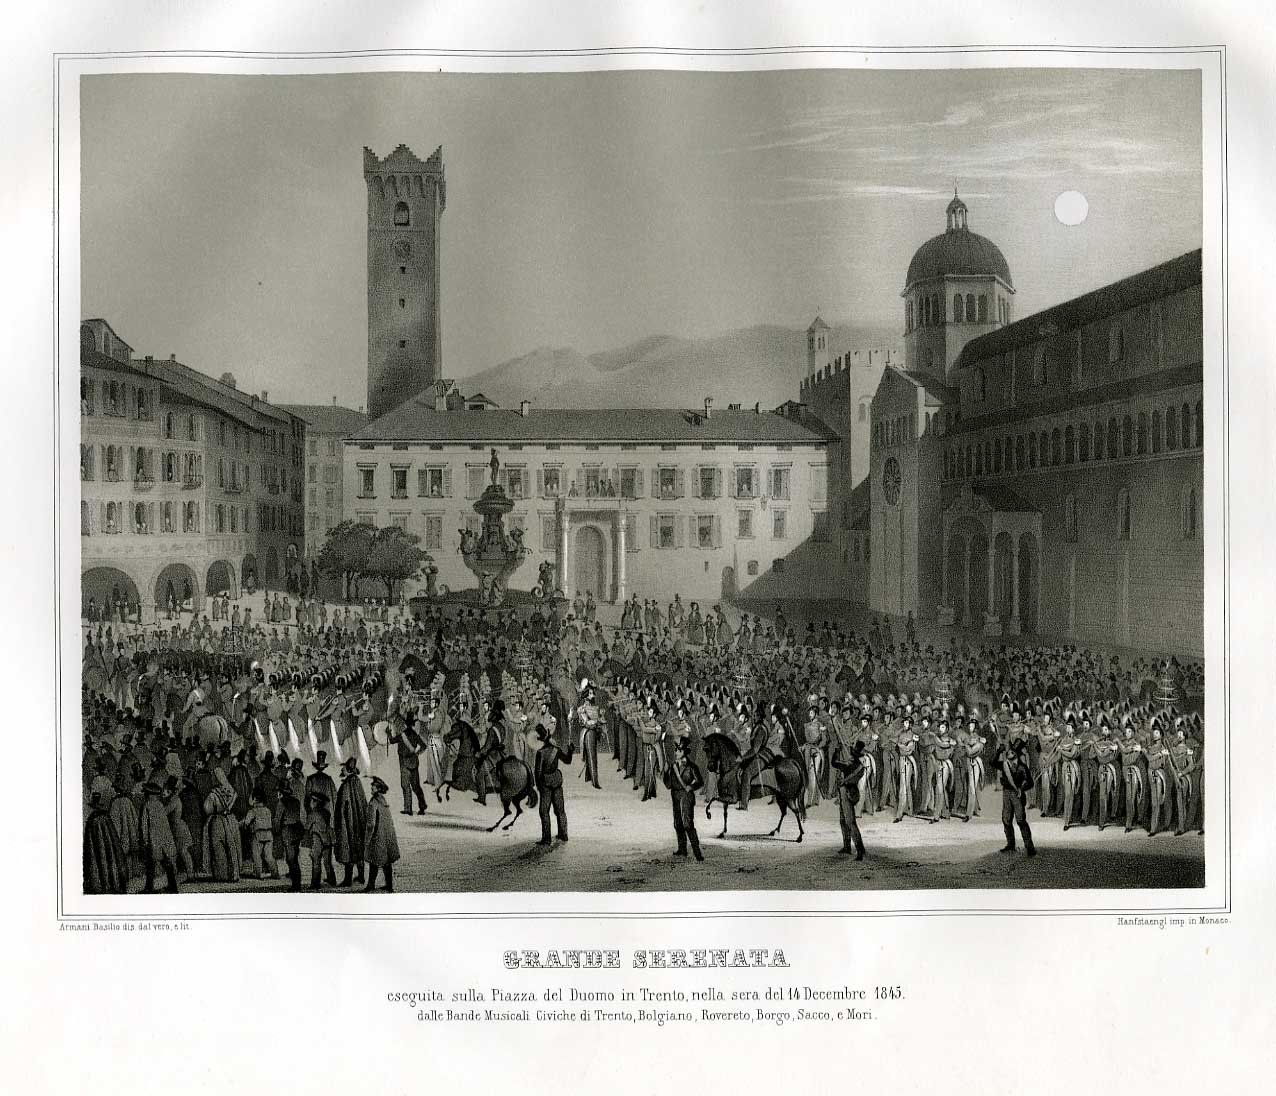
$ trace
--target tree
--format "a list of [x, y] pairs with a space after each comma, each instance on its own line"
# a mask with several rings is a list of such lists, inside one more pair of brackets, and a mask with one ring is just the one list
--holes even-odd
[[364, 575], [385, 583], [388, 600], [394, 600], [395, 585], [416, 577], [430, 557], [419, 547], [420, 537], [395, 526], [377, 529], [363, 569]]
[[324, 575], [341, 578], [346, 600], [350, 598], [352, 585], [361, 576], [369, 573], [368, 562], [378, 531], [372, 526], [362, 522], [345, 520], [327, 532], [326, 538], [317, 560], [319, 569]]

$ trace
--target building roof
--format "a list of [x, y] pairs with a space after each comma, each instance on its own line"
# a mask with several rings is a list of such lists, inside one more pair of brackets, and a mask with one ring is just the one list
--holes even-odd
[[707, 419], [702, 410], [664, 409], [533, 409], [525, 416], [513, 409], [434, 411], [432, 402], [416, 396], [353, 434], [353, 441], [461, 443], [545, 442], [705, 444], [718, 443], [819, 445], [837, 439], [837, 435], [813, 415], [801, 421], [770, 411], [715, 409]]
[[1075, 328], [1201, 284], [1202, 276], [1202, 250], [1196, 249], [1168, 261], [1042, 311], [971, 340], [963, 349], [957, 363], [960, 368], [973, 361], [998, 355], [1035, 342], [1051, 334]]
[[135, 357], [126, 363], [83, 345], [81, 351], [81, 368], [88, 367], [122, 371], [153, 379], [189, 400], [203, 404], [237, 419], [254, 429], [262, 428], [261, 416], [288, 425], [294, 416], [286, 410], [264, 401], [252, 394], [242, 392], [171, 359], [156, 360]]
[[1070, 410], [1078, 409], [1201, 383], [1203, 379], [1203, 364], [1199, 362], [1188, 366], [1142, 374], [1110, 383], [1062, 393], [1047, 399], [999, 410], [987, 415], [962, 416], [946, 433], [951, 436], [975, 432]]
[[941, 401], [958, 399], [959, 389], [945, 384], [937, 378], [925, 372], [916, 370], [900, 370], [901, 375], [907, 378], [919, 387], [923, 388], [927, 394]]
[[322, 434], [338, 434], [344, 437], [354, 433], [369, 421], [366, 413], [337, 405], [321, 404], [319, 405], [280, 405], [283, 409], [304, 420], [313, 431]]
[[829, 325], [818, 315], [817, 315], [806, 331], [811, 332], [818, 330], [830, 330]]
[[1013, 290], [1013, 284], [1008, 264], [999, 248], [990, 240], [965, 228], [951, 228], [925, 242], [915, 253], [909, 265], [905, 282], [906, 289], [917, 282], [948, 276], [966, 276], [995, 275]]

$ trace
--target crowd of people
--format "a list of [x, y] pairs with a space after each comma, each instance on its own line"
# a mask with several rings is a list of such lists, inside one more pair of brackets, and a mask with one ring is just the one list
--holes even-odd
[[635, 599], [624, 604], [619, 627], [605, 629], [591, 600], [546, 599], [528, 613], [437, 605], [413, 617], [404, 606], [340, 607], [273, 595], [257, 617], [224, 600], [206, 616], [146, 627], [97, 621], [86, 626], [83, 664], [85, 889], [95, 893], [196, 883], [281, 878], [300, 890], [306, 857], [311, 887], [392, 884], [399, 849], [387, 783], [371, 770], [397, 760], [404, 814], [428, 812], [429, 800], [467, 791], [480, 803], [501, 790], [504, 759], [523, 761], [541, 793], [542, 841], [550, 840], [549, 809], [566, 840], [568, 800], [548, 769], [580, 752], [588, 785], [600, 788], [607, 752], [641, 803], [670, 792], [678, 852], [703, 856], [694, 823], [696, 794], [742, 812], [760, 797], [791, 796], [777, 774], [784, 765], [800, 779], [789, 805], [801, 816], [831, 801], [841, 820], [845, 851], [864, 856], [856, 815], [938, 823], [977, 816], [985, 787], [1001, 786], [1008, 849], [1015, 820], [1030, 851], [1026, 809], [1074, 826], [1123, 826], [1125, 832], [1203, 831], [1203, 668], [1200, 663], [1121, 658], [1072, 645], [921, 644], [910, 619], [897, 642], [885, 620], [855, 631], [832, 621], [795, 627], [779, 608], [766, 619], [747, 612], [733, 628], [723, 608]]

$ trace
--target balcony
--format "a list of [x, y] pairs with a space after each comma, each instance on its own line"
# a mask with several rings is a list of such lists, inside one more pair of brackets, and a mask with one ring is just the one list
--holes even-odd
[[277, 495], [280, 493], [280, 489], [277, 483], [267, 484], [268, 493], [272, 495]]
[[230, 494], [237, 495], [242, 493], [243, 489], [241, 485], [235, 482], [232, 482], [225, 485], [223, 489], [226, 494]]
[[155, 482], [153, 477], [145, 475], [139, 475], [134, 478], [133, 485], [134, 492], [148, 492], [154, 488]]
[[202, 475], [186, 475], [182, 481], [182, 488], [185, 490], [197, 489], [202, 487], [203, 483]]
[[107, 469], [103, 477], [106, 482], [120, 482], [121, 476], [117, 469]]

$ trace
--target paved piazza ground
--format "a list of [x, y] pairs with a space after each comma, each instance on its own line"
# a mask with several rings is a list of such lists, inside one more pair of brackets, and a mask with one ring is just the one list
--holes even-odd
[[[429, 788], [430, 808], [424, 816], [397, 814], [401, 804], [396, 760], [374, 746], [374, 771], [388, 782], [402, 854], [394, 879], [399, 892], [532, 891], [536, 890], [638, 892], [721, 890], [1176, 888], [1204, 886], [1203, 837], [1123, 833], [1123, 826], [1072, 828], [1064, 835], [1060, 821], [1028, 815], [1040, 855], [1033, 859], [1001, 853], [1000, 791], [984, 789], [981, 815], [967, 823], [954, 819], [932, 824], [910, 817], [897, 824], [883, 811], [860, 821], [868, 855], [863, 863], [837, 853], [841, 844], [836, 805], [825, 801], [810, 812], [801, 844], [791, 817], [778, 837], [767, 837], [779, 814], [766, 800], [754, 800], [748, 812], [729, 811], [729, 836], [719, 841], [723, 807], [715, 803], [711, 823], [698, 804], [697, 821], [706, 859], [703, 863], [676, 857], [668, 792], [644, 804], [607, 755], [601, 759], [601, 791], [579, 779], [579, 757], [565, 780], [570, 841], [541, 848], [538, 813], [527, 810], [510, 832], [484, 833], [501, 812], [495, 795], [482, 808], [465, 792], [439, 804]], [[855, 626], [844, 606], [807, 603], [784, 606], [793, 623], [833, 618]], [[286, 889], [287, 883], [247, 879], [238, 884], [182, 883], [188, 891], [254, 891]], [[946, 643], [949, 635], [920, 628], [922, 642]], [[260, 614], [262, 595], [242, 599]], [[303, 884], [309, 885], [308, 855], [302, 852]], [[600, 616], [610, 626], [614, 607], [602, 606]], [[734, 624], [739, 612], [727, 609]]]

